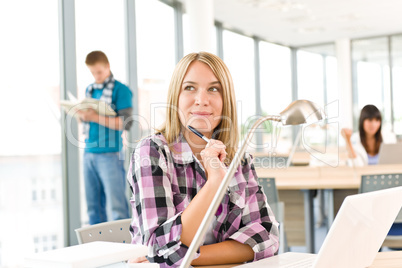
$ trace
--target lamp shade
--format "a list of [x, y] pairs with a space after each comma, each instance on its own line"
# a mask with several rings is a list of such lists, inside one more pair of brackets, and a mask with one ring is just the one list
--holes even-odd
[[306, 100], [297, 100], [292, 103], [280, 113], [281, 121], [283, 125], [298, 125], [306, 123], [313, 123], [321, 120], [326, 118], [324, 111], [320, 107], [314, 103], [310, 101]]

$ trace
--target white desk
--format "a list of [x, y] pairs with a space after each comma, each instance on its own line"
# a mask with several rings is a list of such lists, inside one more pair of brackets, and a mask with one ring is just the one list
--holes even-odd
[[[392, 252], [379, 252], [376, 257], [371, 266], [367, 267], [370, 268], [401, 268], [402, 266], [402, 251], [394, 251]], [[239, 265], [241, 264], [227, 264], [225, 265], [201, 266], [197, 266], [195, 267], [202, 268], [229, 268], [234, 267]]]

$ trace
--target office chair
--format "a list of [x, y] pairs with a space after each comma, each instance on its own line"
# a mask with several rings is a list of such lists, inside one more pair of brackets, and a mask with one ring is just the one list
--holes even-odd
[[289, 249], [287, 245], [287, 241], [284, 224], [284, 203], [279, 201], [279, 197], [275, 182], [275, 178], [258, 178], [258, 183], [262, 188], [263, 191], [267, 198], [267, 201], [273, 212], [277, 221], [280, 223], [279, 230], [280, 248], [278, 254], [283, 253], [289, 251]]
[[75, 230], [79, 244], [81, 244], [96, 241], [103, 241], [125, 243], [131, 243], [132, 238], [129, 230], [131, 221], [130, 217], [127, 219], [117, 220], [115, 221], [105, 222], [76, 229]]
[[[362, 175], [361, 180], [361, 185], [359, 191], [361, 193], [369, 192], [379, 190], [400, 186], [402, 186], [402, 174], [377, 174], [375, 175]], [[384, 241], [382, 247], [397, 248], [399, 249], [402, 248], [402, 209], [398, 215], [387, 236]]]

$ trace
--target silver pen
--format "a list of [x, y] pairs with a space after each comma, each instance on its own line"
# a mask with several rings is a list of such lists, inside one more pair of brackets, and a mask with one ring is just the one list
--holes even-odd
[[197, 130], [191, 126], [188, 126], [189, 129], [195, 134], [201, 138], [208, 143], [210, 140], [202, 134]]

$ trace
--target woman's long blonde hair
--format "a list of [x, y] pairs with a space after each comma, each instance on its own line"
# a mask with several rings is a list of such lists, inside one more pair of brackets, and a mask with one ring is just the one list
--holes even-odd
[[197, 53], [191, 53], [182, 58], [176, 66], [171, 79], [168, 92], [166, 118], [165, 124], [156, 132], [161, 132], [165, 137], [170, 145], [179, 138], [182, 126], [179, 117], [178, 102], [184, 77], [190, 64], [194, 61], [199, 61], [208, 65], [221, 84], [222, 88], [222, 95], [223, 103], [222, 118], [220, 123], [214, 130], [213, 138], [221, 141], [226, 145], [227, 159], [224, 163], [229, 164], [233, 158], [237, 149], [239, 140], [239, 135], [237, 121], [237, 117], [236, 102], [232, 78], [228, 69], [224, 62], [216, 55], [206, 52], [201, 52]]

